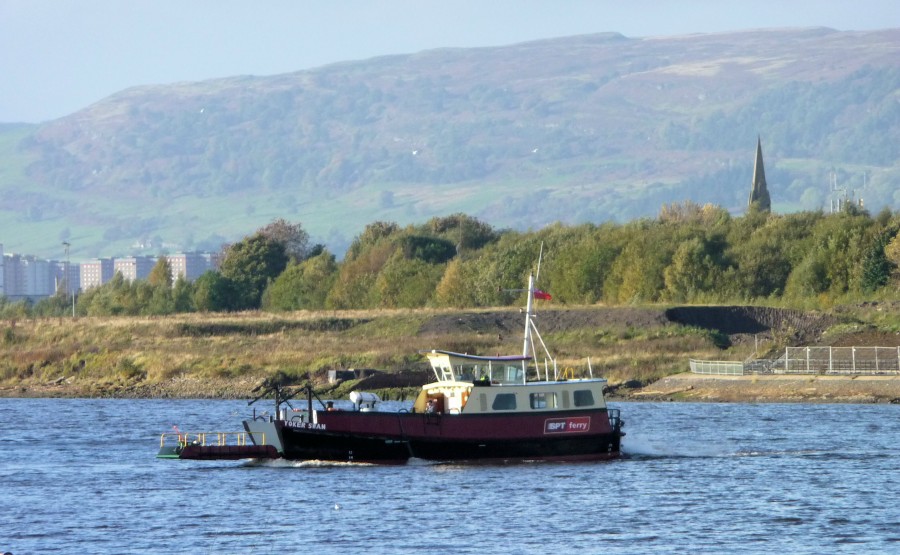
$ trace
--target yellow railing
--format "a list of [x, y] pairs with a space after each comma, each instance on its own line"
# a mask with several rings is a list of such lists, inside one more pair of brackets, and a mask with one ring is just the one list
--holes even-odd
[[[161, 448], [165, 445], [168, 440], [174, 439], [178, 444], [185, 445], [191, 444], [205, 446], [220, 446], [233, 445], [242, 446], [254, 444], [250, 433], [242, 431], [240, 432], [169, 432], [161, 434], [160, 443]], [[256, 445], [267, 445], [265, 433], [259, 432], [253, 432], [260, 441]]]

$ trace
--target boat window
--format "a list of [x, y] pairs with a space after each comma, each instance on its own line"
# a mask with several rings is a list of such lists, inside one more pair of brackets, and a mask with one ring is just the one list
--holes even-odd
[[456, 381], [473, 381], [484, 373], [480, 370], [480, 365], [465, 364], [456, 366]]
[[452, 379], [451, 367], [442, 361], [432, 360], [432, 366], [438, 381], [447, 381]]
[[509, 381], [516, 382], [524, 382], [524, 371], [522, 367], [518, 366], [507, 366], [507, 372]]
[[556, 398], [556, 394], [551, 392], [552, 393], [530, 393], [530, 405], [532, 409], [557, 408]]
[[500, 366], [495, 366], [492, 368], [491, 379], [503, 383], [520, 383], [524, 382], [524, 371], [521, 366], [507, 365]]
[[502, 394], [497, 394], [493, 401], [492, 406], [493, 410], [516, 410], [516, 398], [514, 393], [500, 393]]
[[590, 406], [594, 406], [594, 399], [591, 390], [575, 390], [573, 394], [574, 404], [577, 407]]

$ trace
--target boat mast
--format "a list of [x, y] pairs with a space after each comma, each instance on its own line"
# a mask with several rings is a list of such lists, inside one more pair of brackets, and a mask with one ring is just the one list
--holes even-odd
[[527, 292], [527, 301], [525, 317], [525, 326], [523, 348], [523, 357], [528, 357], [529, 355], [531, 342], [532, 318], [534, 291], [534, 275], [530, 273]]
[[[528, 282], [526, 312], [525, 330], [523, 342], [523, 356], [528, 357], [530, 352], [533, 359], [538, 379], [540, 379], [540, 365], [537, 359], [537, 352], [534, 345], [533, 335], [537, 337], [546, 357], [553, 363], [555, 377], [557, 374], [556, 361], [549, 351], [541, 336], [534, 321], [534, 312], [535, 284], [540, 275], [540, 271], [543, 254], [543, 242], [542, 242], [536, 271], [537, 275], [530, 273]], [[545, 380], [547, 376], [546, 360], [545, 361]]]
[[[526, 314], [523, 350], [523, 357], [529, 356], [530, 347], [534, 344], [531, 336], [531, 332], [534, 325], [532, 320], [533, 312], [534, 289], [536, 278], [533, 273], [530, 273], [528, 282], [527, 295]], [[543, 241], [540, 248], [536, 272], [539, 277], [543, 253]], [[537, 361], [535, 358], [535, 363], [537, 366]]]

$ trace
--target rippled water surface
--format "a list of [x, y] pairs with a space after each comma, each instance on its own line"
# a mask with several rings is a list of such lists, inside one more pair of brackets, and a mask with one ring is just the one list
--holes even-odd
[[900, 405], [775, 405], [659, 403], [617, 403], [626, 422], [625, 458], [610, 462], [569, 464], [469, 465], [413, 464], [397, 467], [319, 464], [173, 461], [155, 459], [159, 436], [177, 423], [182, 429], [234, 431], [248, 412], [245, 401], [216, 401], [0, 399], [0, 497], [4, 509], [0, 524], [0, 549], [19, 555], [34, 553], [520, 553], [900, 553]]

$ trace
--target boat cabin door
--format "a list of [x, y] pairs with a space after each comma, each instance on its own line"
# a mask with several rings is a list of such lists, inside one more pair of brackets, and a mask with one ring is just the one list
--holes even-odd
[[444, 395], [440, 393], [429, 394], [426, 404], [426, 409], [424, 414], [425, 432], [428, 434], [440, 435], [440, 429], [442, 421], [442, 416], [445, 411], [446, 400]]

